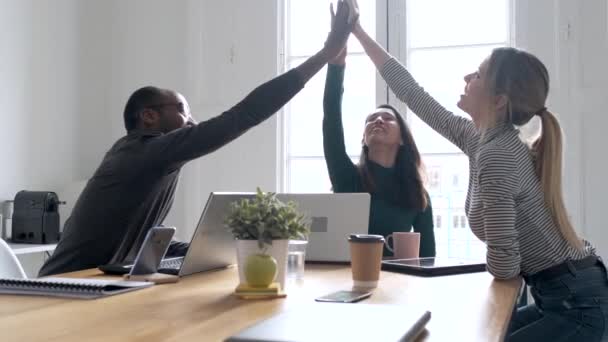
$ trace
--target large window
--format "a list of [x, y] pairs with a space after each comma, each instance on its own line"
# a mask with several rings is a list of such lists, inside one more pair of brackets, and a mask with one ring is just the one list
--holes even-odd
[[[371, 35], [386, 43], [388, 50], [405, 64], [421, 85], [443, 105], [458, 115], [465, 115], [455, 105], [464, 88], [464, 75], [475, 70], [494, 47], [509, 45], [509, 0], [437, 0], [375, 1], [359, 1], [362, 23]], [[353, 160], [357, 160], [360, 152], [364, 120], [377, 104], [389, 102], [399, 107], [406, 116], [423, 157], [427, 173], [427, 186], [433, 204], [438, 255], [476, 256], [485, 254], [485, 246], [470, 232], [464, 211], [464, 204], [468, 182], [468, 159], [453, 145], [441, 137], [387, 93], [384, 82], [377, 82], [376, 71], [355, 38], [351, 36], [347, 61], [343, 110], [343, 118], [347, 151]], [[329, 192], [331, 188], [323, 155], [321, 126], [322, 122], [322, 101], [325, 70], [318, 74], [286, 108], [284, 131], [284, 152], [283, 190], [290, 192]], [[329, 0], [286, 0], [285, 20], [286, 67], [291, 68], [320, 49], [327, 34], [329, 22]], [[315, 25], [311, 25], [311, 18], [315, 18]]]
[[[327, 173], [322, 144], [322, 101], [326, 72], [324, 68], [306, 86], [286, 107], [284, 138], [285, 144], [284, 189], [290, 192], [330, 192], [331, 186]], [[351, 36], [349, 40], [343, 107], [343, 117], [347, 152], [354, 158], [358, 158], [361, 147], [362, 132], [366, 115], [376, 107], [376, 72], [375, 68], [355, 38]], [[330, 0], [286, 0], [286, 45], [286, 67], [291, 68], [298, 65], [304, 60], [318, 51], [323, 45], [329, 31], [330, 14], [329, 9]], [[376, 4], [372, 1], [360, 1], [362, 23], [375, 35], [376, 15]]]
[[[509, 0], [462, 0], [458, 1], [440, 0], [409, 0], [400, 8], [395, 8], [394, 11], [405, 11], [406, 23], [397, 21], [394, 31], [401, 31], [400, 37], [405, 36], [405, 49], [395, 51], [421, 85], [443, 105], [456, 114], [466, 116], [456, 105], [460, 94], [464, 91], [464, 75], [476, 70], [480, 64], [493, 48], [509, 45]], [[485, 255], [485, 247], [470, 231], [464, 210], [464, 206], [468, 184], [468, 159], [461, 151], [430, 128], [413, 114], [408, 113], [408, 121], [430, 177], [427, 187], [430, 193], [434, 211], [437, 249], [439, 255], [476, 256]], [[441, 216], [441, 225], [436, 221]]]

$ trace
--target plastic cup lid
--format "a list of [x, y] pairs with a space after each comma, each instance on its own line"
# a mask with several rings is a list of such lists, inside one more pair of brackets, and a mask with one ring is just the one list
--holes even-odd
[[365, 243], [384, 243], [385, 239], [382, 235], [364, 234], [351, 234], [348, 239], [348, 241], [354, 242]]

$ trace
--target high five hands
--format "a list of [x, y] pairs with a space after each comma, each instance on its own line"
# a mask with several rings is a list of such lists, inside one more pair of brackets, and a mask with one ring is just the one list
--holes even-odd
[[356, 4], [356, 0], [338, 0], [337, 9], [334, 13], [333, 2], [330, 6], [331, 24], [331, 30], [325, 44], [325, 48], [328, 54], [331, 58], [330, 63], [337, 59], [338, 60], [344, 60], [346, 53], [346, 43], [350, 34], [355, 26], [358, 22], [359, 12]]

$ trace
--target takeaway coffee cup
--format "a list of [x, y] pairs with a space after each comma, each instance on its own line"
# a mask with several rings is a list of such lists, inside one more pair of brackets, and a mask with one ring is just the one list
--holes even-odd
[[352, 234], [348, 239], [350, 245], [351, 265], [354, 287], [361, 288], [373, 288], [377, 287], [379, 279], [384, 244], [385, 240], [383, 236], [379, 235]]

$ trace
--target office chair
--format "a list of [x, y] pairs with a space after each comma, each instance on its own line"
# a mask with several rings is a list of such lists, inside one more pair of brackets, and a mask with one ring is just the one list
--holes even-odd
[[0, 239], [0, 278], [20, 278], [25, 279], [27, 277], [19, 261], [8, 244], [4, 240]]

